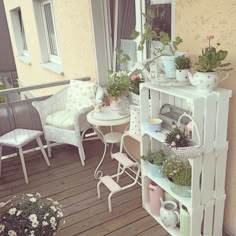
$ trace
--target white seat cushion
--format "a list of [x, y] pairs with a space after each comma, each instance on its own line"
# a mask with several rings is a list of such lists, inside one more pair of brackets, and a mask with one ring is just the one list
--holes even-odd
[[58, 111], [47, 116], [46, 120], [46, 124], [59, 128], [73, 130], [74, 128], [74, 120], [75, 112], [71, 112], [67, 110], [60, 110], [62, 111]]
[[81, 110], [84, 108], [89, 107], [94, 104], [96, 97], [97, 83], [89, 81], [85, 81], [71, 80], [70, 83], [67, 93], [67, 97], [66, 110], [73, 111], [73, 112]]

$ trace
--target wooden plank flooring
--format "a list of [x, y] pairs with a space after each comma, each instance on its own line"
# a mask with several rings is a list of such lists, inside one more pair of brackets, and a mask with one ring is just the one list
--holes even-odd
[[[51, 167], [47, 167], [41, 154], [37, 152], [25, 155], [26, 166], [30, 183], [25, 185], [21, 164], [18, 157], [5, 160], [2, 163], [2, 176], [0, 179], [0, 202], [8, 199], [13, 196], [20, 197], [22, 193], [40, 192], [44, 198], [49, 197], [59, 201], [63, 205], [65, 224], [61, 228], [61, 236], [70, 236], [77, 235], [86, 236], [115, 235], [130, 236], [134, 235], [145, 236], [166, 236], [168, 235], [145, 210], [141, 207], [141, 187], [137, 185], [113, 196], [112, 201], [113, 212], [109, 214], [107, 201], [108, 191], [104, 186], [101, 186], [101, 199], [98, 199], [96, 190], [97, 180], [93, 178], [93, 173], [99, 161], [103, 151], [103, 144], [98, 141], [91, 141], [84, 144], [86, 155], [86, 166], [82, 167], [79, 158], [77, 148], [67, 145], [53, 148], [53, 158], [50, 159]], [[102, 165], [105, 174], [111, 174], [115, 173], [117, 168], [116, 161], [111, 160], [108, 153]], [[125, 174], [120, 180], [120, 184], [125, 185], [132, 180]]]

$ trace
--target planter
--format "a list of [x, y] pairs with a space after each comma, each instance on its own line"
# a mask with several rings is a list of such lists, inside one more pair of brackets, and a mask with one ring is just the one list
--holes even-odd
[[140, 105], [140, 95], [138, 95], [132, 92], [130, 92], [130, 95], [132, 103], [137, 104], [135, 105]]
[[220, 78], [218, 73], [216, 72], [196, 72], [192, 77], [191, 73], [188, 73], [189, 79], [192, 85], [200, 90], [201, 90], [208, 93], [215, 89], [221, 81], [225, 80], [228, 77], [229, 73], [227, 72], [225, 76], [222, 78]]
[[188, 75], [189, 69], [184, 69], [182, 70], [176, 70], [176, 80], [179, 81], [184, 82], [188, 82], [189, 80]]

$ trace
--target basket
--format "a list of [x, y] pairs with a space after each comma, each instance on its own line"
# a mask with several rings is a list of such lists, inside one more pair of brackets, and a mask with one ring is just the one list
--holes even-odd
[[196, 123], [191, 116], [185, 113], [181, 115], [178, 120], [177, 126], [180, 127], [181, 123], [180, 122], [183, 117], [187, 117], [192, 120], [193, 127], [195, 128], [197, 139], [197, 143], [190, 141], [190, 145], [192, 146], [184, 147], [171, 148], [172, 152], [174, 153], [177, 158], [185, 161], [189, 159], [190, 158], [194, 158], [198, 157], [201, 153], [202, 149], [199, 130], [196, 124]]

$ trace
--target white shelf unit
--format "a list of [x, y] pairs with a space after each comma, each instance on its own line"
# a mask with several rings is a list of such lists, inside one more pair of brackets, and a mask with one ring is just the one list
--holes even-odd
[[[154, 181], [165, 191], [172, 195], [178, 201], [187, 207], [191, 217], [191, 236], [222, 236], [222, 231], [225, 195], [225, 183], [226, 165], [228, 145], [227, 138], [228, 112], [229, 102], [232, 92], [229, 90], [219, 89], [207, 94], [203, 93], [192, 87], [159, 87], [152, 83], [145, 83], [141, 85], [141, 91], [140, 96], [142, 141], [141, 142], [141, 155], [145, 155], [150, 150], [155, 151], [166, 147], [164, 143], [166, 134], [169, 130], [162, 130], [162, 132], [150, 132], [145, 129], [143, 124], [150, 118], [158, 118], [160, 113], [160, 108], [165, 104], [170, 104], [177, 107], [191, 112], [194, 119], [198, 126], [203, 147], [203, 151], [202, 155], [194, 159], [190, 159], [190, 163], [192, 167], [192, 179], [191, 198], [187, 198], [181, 197], [172, 192], [166, 179], [156, 175], [151, 172], [143, 160], [141, 163], [142, 173], [142, 184], [143, 207], [172, 235], [180, 235], [179, 228], [168, 228], [164, 226], [160, 218], [150, 213], [148, 187], [150, 181]], [[196, 139], [196, 133], [193, 129], [193, 139]]]

